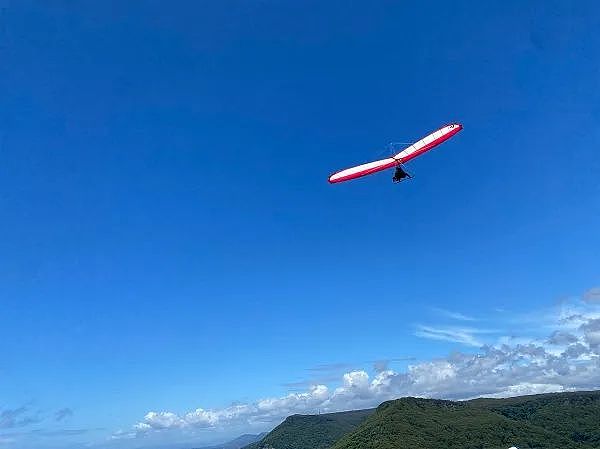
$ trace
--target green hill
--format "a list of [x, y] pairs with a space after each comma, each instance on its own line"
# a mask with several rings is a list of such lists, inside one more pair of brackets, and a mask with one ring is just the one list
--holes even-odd
[[292, 415], [264, 437], [261, 441], [245, 447], [244, 449], [265, 449], [269, 448], [282, 449], [325, 449], [329, 447], [343, 436], [356, 429], [375, 409], [363, 410], [317, 415]]
[[541, 428], [547, 429], [576, 443], [585, 443], [583, 447], [600, 448], [600, 391], [538, 395], [501, 399], [478, 399], [469, 402], [474, 406], [486, 408], [501, 414], [510, 419], [529, 423]]
[[341, 438], [331, 449], [502, 449], [516, 446], [522, 449], [528, 448], [567, 449], [600, 448], [600, 392], [581, 392], [528, 396], [506, 399], [483, 399], [461, 402], [407, 398], [385, 402], [355, 430]]

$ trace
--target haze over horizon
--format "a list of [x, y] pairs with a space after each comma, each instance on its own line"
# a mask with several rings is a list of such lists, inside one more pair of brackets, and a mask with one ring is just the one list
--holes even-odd
[[[454, 399], [600, 388], [600, 127], [600, 5], [596, 2], [442, 2], [240, 1], [208, 2], [1, 2], [2, 40], [0, 155], [0, 305], [0, 449], [130, 449], [163, 445], [205, 445], [271, 429], [288, 415], [373, 407], [385, 400], [408, 395]], [[390, 171], [336, 186], [326, 183], [332, 171], [382, 157], [389, 142], [413, 141], [451, 121], [465, 125], [459, 135], [406, 165], [415, 179], [393, 186]]]

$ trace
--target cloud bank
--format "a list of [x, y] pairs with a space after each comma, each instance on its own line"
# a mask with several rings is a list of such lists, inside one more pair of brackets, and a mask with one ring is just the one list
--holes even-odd
[[586, 299], [576, 303], [564, 304], [551, 314], [546, 314], [542, 323], [537, 315], [538, 325], [550, 331], [544, 338], [496, 338], [496, 343], [485, 343], [475, 337], [490, 335], [489, 331], [470, 328], [419, 326], [415, 334], [428, 338], [452, 341], [479, 348], [476, 353], [456, 352], [444, 358], [411, 364], [405, 371], [399, 373], [382, 365], [371, 374], [364, 370], [352, 370], [342, 375], [336, 388], [322, 384], [312, 385], [303, 391], [219, 409], [208, 410], [199, 408], [181, 414], [171, 411], [150, 411], [128, 431], [117, 432], [113, 438], [131, 438], [176, 429], [213, 429], [276, 424], [289, 415], [296, 413], [330, 412], [373, 407], [386, 400], [406, 396], [430, 397], [449, 399], [465, 399], [484, 396], [493, 397], [505, 397], [517, 395], [600, 388], [600, 308]]

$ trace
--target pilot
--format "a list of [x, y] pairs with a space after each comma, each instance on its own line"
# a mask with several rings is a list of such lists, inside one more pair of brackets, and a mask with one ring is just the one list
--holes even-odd
[[408, 177], [408, 178], [412, 177], [400, 166], [402, 165], [398, 165], [396, 168], [393, 178], [393, 182], [397, 183]]

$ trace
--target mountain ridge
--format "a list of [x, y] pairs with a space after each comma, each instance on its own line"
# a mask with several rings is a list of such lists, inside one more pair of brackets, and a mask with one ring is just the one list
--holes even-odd
[[[498, 399], [482, 398], [460, 401], [407, 397], [384, 402], [377, 409], [359, 410], [322, 415], [292, 415], [259, 441], [248, 446], [243, 449], [472, 449], [505, 449], [514, 446], [524, 449], [600, 449], [600, 391], [581, 391], [577, 392], [540, 394]], [[323, 419], [331, 415], [336, 419]], [[344, 421], [350, 424], [343, 426]]]
[[258, 442], [248, 445], [243, 449], [265, 449], [273, 447], [280, 449], [308, 448], [313, 449], [326, 449], [347, 433], [353, 430], [368, 416], [376, 409], [360, 410], [313, 415], [291, 415]]

